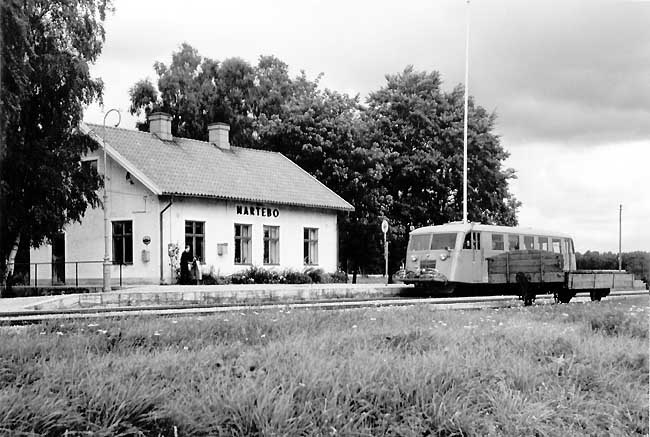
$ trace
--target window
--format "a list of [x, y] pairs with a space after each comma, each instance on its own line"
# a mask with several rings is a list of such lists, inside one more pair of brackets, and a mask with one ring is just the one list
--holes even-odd
[[428, 250], [431, 234], [418, 234], [414, 235], [411, 235], [409, 243], [409, 251], [415, 251]]
[[205, 237], [204, 232], [204, 222], [190, 221], [185, 221], [185, 244], [190, 247], [190, 252], [191, 256], [197, 258], [200, 262], [205, 262], [204, 251], [204, 241]]
[[82, 167], [85, 171], [89, 171], [90, 169], [94, 169], [95, 172], [97, 172], [98, 166], [98, 159], [86, 159], [88, 160], [83, 160], [81, 163]]
[[312, 228], [304, 228], [304, 263], [308, 265], [313, 265], [318, 264], [318, 229]]
[[234, 260], [235, 264], [251, 264], [251, 225], [243, 224], [235, 224], [235, 258]]
[[443, 234], [433, 234], [430, 249], [433, 250], [450, 249], [454, 249], [456, 245], [456, 239], [457, 233], [445, 233]]
[[546, 251], [548, 251], [548, 238], [546, 237], [538, 237], [539, 241], [539, 250]]
[[508, 235], [509, 250], [519, 250], [520, 248], [519, 240], [519, 236], [517, 235]]
[[556, 253], [561, 253], [561, 241], [562, 240], [553, 238], [552, 241], [552, 251]]
[[116, 221], [112, 223], [113, 258], [113, 264], [133, 264], [133, 246], [132, 221]]
[[500, 234], [492, 234], [492, 250], [504, 250], [504, 236]]
[[480, 250], [480, 233], [478, 232], [470, 232], [465, 235], [465, 237], [463, 245], [463, 249], [469, 249]]
[[529, 250], [533, 249], [534, 247], [534, 237], [532, 236], [524, 236], [524, 249]]
[[279, 264], [279, 226], [263, 226], [264, 240], [264, 249], [263, 260], [264, 264]]

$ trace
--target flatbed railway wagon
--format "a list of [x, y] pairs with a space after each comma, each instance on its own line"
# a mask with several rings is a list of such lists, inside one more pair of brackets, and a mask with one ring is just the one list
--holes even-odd
[[394, 280], [413, 285], [418, 289], [429, 293], [449, 295], [460, 289], [477, 294], [484, 294], [496, 292], [518, 294], [528, 306], [538, 293], [553, 293], [557, 301], [567, 303], [580, 291], [589, 291], [592, 300], [596, 301], [609, 294], [610, 289], [633, 289], [637, 284], [632, 273], [607, 270], [577, 270], [573, 240], [566, 234], [531, 228], [498, 226], [458, 222], [441, 225], [425, 227], [413, 230], [410, 234], [404, 268], [394, 275]]

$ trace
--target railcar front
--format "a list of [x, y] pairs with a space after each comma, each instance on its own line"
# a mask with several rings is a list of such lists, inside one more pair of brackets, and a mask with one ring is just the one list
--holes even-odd
[[458, 281], [458, 257], [465, 232], [458, 225], [441, 225], [422, 228], [412, 231], [410, 235], [404, 267], [393, 278], [408, 285], [413, 284], [419, 289], [427, 289], [433, 292], [443, 294], [452, 294]]

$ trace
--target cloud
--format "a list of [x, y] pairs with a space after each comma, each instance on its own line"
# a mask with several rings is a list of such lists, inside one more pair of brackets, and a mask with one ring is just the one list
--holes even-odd
[[565, 139], [570, 144], [603, 144], [617, 137], [633, 140], [650, 138], [650, 89], [647, 85], [650, 70], [650, 3], [624, 3], [599, 1], [537, 2], [502, 2], [476, 2], [476, 25], [472, 35], [472, 63], [470, 83], [483, 106], [493, 104], [499, 115], [503, 135], [512, 141], [513, 148], [520, 141]]
[[518, 179], [510, 183], [512, 191], [523, 203], [519, 216], [521, 226], [531, 226], [562, 231], [574, 236], [577, 250], [583, 252], [587, 250], [616, 251], [618, 244], [618, 207], [623, 204], [623, 238], [625, 251], [650, 250], [650, 235], [647, 231], [647, 219], [650, 215], [650, 195], [647, 188], [647, 168], [650, 157], [650, 141], [642, 141], [622, 144], [608, 144], [597, 148], [581, 146], [571, 148], [551, 143], [530, 143], [511, 150], [511, 155], [506, 164], [517, 170]]

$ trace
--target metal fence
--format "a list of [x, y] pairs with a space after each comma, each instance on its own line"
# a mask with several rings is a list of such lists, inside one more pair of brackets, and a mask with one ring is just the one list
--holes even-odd
[[[39, 286], [39, 270], [42, 278], [40, 286], [65, 286], [72, 287], [72, 282], [67, 280], [69, 276], [74, 276], [74, 287], [87, 286], [101, 286], [103, 282], [103, 261], [68, 261], [64, 262], [14, 263], [14, 270], [12, 284], [37, 287]], [[111, 265], [117, 269], [119, 273], [119, 286], [122, 287], [123, 281], [123, 263], [112, 263]], [[72, 267], [74, 265], [74, 274], [72, 275]]]

